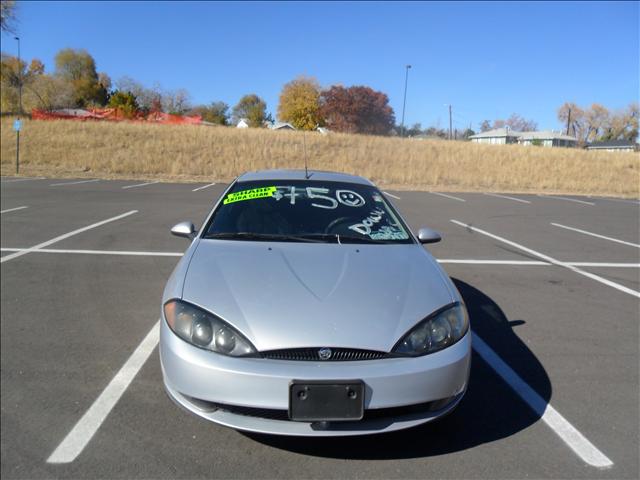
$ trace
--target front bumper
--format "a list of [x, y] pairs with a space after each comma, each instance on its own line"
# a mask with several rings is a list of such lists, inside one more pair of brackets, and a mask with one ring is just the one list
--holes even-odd
[[[220, 355], [191, 346], [176, 336], [162, 320], [160, 336], [160, 357], [166, 391], [175, 402], [189, 411], [209, 420], [237, 429], [272, 434], [309, 436], [356, 435], [386, 432], [410, 427], [433, 420], [449, 412], [458, 404], [466, 390], [469, 375], [471, 352], [471, 336], [469, 332], [455, 345], [430, 355], [414, 358], [392, 358], [375, 360], [335, 362], [286, 361], [257, 358], [236, 358]], [[451, 399], [446, 405], [437, 404], [439, 409], [379, 418], [366, 419], [356, 422], [333, 422], [322, 425], [234, 413], [233, 409], [212, 408], [211, 403], [273, 411], [288, 410], [289, 384], [292, 379], [305, 380], [346, 380], [361, 379], [365, 385], [365, 412], [372, 412], [376, 410], [407, 406]]]

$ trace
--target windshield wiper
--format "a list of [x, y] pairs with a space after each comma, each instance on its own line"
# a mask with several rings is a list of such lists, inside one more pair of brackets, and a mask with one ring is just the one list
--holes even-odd
[[315, 238], [327, 240], [332, 240], [336, 243], [374, 243], [378, 244], [389, 243], [388, 241], [384, 240], [378, 240], [363, 236], [348, 235], [336, 234], [302, 234], [301, 237], [310, 238]]
[[255, 241], [273, 241], [321, 243], [350, 243], [385, 244], [390, 242], [386, 240], [378, 240], [363, 236], [333, 234], [317, 233], [311, 233], [295, 235], [277, 234], [269, 234], [250, 232], [222, 232], [208, 234], [203, 236], [204, 239], [238, 240]]
[[339, 242], [350, 243], [370, 243], [379, 244], [390, 243], [385, 240], [379, 240], [373, 239], [369, 237], [364, 236], [344, 235], [339, 235]]
[[293, 241], [302, 242], [323, 243], [323, 240], [319, 239], [311, 238], [305, 235], [266, 234], [251, 232], [223, 232], [219, 233], [213, 233], [204, 235], [203, 238], [208, 239], [240, 240], [271, 241]]

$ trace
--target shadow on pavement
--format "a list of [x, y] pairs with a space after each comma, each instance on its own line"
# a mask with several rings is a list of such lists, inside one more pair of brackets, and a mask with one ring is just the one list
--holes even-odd
[[[321, 457], [345, 459], [398, 459], [424, 457], [465, 450], [481, 444], [505, 438], [515, 434], [536, 422], [539, 418], [474, 351], [469, 385], [467, 393], [455, 411], [443, 419], [410, 429], [393, 433], [356, 437], [313, 438], [301, 437], [284, 437], [250, 433], [243, 434], [266, 445], [293, 452]], [[514, 332], [514, 328], [525, 323], [522, 319], [509, 320], [494, 301], [478, 289], [460, 280], [452, 279], [465, 301], [469, 312], [473, 331], [481, 338], [544, 399], [549, 403], [552, 392], [550, 381], [543, 367], [536, 357]]]

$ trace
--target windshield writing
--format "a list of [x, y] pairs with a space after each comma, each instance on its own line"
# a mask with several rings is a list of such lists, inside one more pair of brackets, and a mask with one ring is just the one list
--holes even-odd
[[411, 243], [410, 235], [400, 220], [378, 190], [371, 186], [332, 182], [290, 181], [286, 182], [252, 182], [238, 183], [225, 197], [210, 221], [204, 237], [253, 240], [270, 239], [286, 241], [303, 241], [312, 238], [316, 241], [348, 241], [364, 243]]

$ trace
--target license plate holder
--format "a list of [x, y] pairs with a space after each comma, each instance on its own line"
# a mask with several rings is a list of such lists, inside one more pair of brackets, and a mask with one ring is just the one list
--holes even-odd
[[324, 381], [292, 380], [289, 387], [289, 418], [294, 421], [304, 421], [308, 422], [321, 421], [353, 421], [362, 420], [364, 413], [364, 383], [360, 380], [337, 381], [331, 380]]

